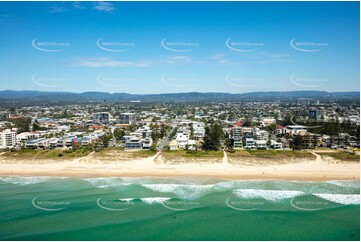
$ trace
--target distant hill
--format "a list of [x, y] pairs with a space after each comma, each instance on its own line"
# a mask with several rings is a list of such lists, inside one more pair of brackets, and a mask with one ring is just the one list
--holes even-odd
[[147, 102], [175, 102], [198, 101], [262, 101], [285, 100], [289, 100], [302, 98], [306, 98], [322, 100], [330, 99], [359, 100], [360, 96], [360, 92], [336, 92], [314, 91], [297, 91], [275, 92], [255, 92], [235, 94], [226, 93], [210, 92], [201, 93], [199, 92], [175, 93], [153, 94], [138, 94], [118, 93], [96, 92], [86, 92], [82, 93], [62, 92], [30, 91], [23, 91], [5, 90], [0, 92], [0, 101], [4, 102], [9, 101], [28, 102], [37, 102], [54, 101], [58, 102], [67, 101], [71, 102], [94, 101], [128, 101], [137, 100]]

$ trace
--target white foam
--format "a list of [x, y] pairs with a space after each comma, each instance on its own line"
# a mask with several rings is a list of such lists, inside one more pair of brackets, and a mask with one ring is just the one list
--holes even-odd
[[120, 201], [127, 202], [133, 201], [135, 198], [123, 198], [119, 199]]
[[360, 194], [325, 194], [316, 193], [312, 194], [323, 199], [326, 200], [336, 203], [346, 205], [351, 205], [356, 204], [354, 205], [360, 204]]
[[179, 197], [185, 199], [194, 199], [199, 197], [208, 191], [214, 186], [213, 184], [205, 185], [198, 185], [178, 184], [143, 184], [142, 186], [157, 192], [168, 193], [173, 193], [177, 195]]
[[257, 198], [261, 198], [270, 201], [277, 201], [285, 199], [289, 199], [298, 196], [303, 195], [304, 193], [300, 191], [286, 190], [266, 190], [246, 189], [237, 189], [233, 191], [234, 194], [240, 198], [249, 199]]
[[145, 198], [140, 198], [140, 199], [143, 203], [150, 204], [162, 203], [166, 201], [171, 199], [172, 198], [164, 197], [149, 197]]
[[120, 178], [105, 177], [102, 177], [98, 178], [90, 178], [82, 179], [90, 183], [98, 188], [104, 188], [122, 186], [126, 186], [131, 185], [131, 183], [123, 182], [124, 181]]
[[0, 178], [1, 181], [5, 183], [8, 183], [22, 185], [27, 185], [34, 184], [38, 183], [45, 182], [51, 179], [51, 177], [24, 177], [12, 176], [10, 177]]
[[330, 181], [326, 181], [326, 183], [332, 184], [340, 187], [353, 188], [358, 189], [356, 188], [360, 188], [360, 186], [359, 182], [344, 180], [334, 180]]

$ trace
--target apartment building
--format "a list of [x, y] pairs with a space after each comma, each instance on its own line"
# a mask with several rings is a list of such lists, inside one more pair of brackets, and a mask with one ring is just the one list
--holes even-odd
[[97, 124], [108, 124], [110, 120], [111, 116], [110, 113], [106, 112], [97, 112], [99, 113], [94, 113], [93, 118], [93, 122]]
[[13, 148], [16, 144], [16, 132], [9, 129], [6, 129], [0, 133], [0, 149]]
[[119, 116], [119, 124], [123, 124], [134, 125], [136, 124], [136, 114], [134, 113], [120, 113]]

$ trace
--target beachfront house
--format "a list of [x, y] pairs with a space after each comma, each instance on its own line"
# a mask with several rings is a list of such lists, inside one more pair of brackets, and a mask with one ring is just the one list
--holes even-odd
[[259, 149], [267, 149], [268, 147], [267, 140], [255, 140], [254, 142], [258, 150]]
[[278, 142], [274, 140], [272, 140], [271, 139], [270, 144], [271, 142], [270, 147], [276, 150], [283, 149], [283, 145], [282, 142]]
[[243, 148], [243, 142], [241, 138], [239, 137], [235, 138], [233, 140], [233, 148], [235, 149], [239, 149]]
[[132, 138], [126, 141], [125, 144], [125, 149], [130, 150], [137, 149], [141, 149], [143, 148], [143, 144], [141, 139], [138, 137], [132, 137]]
[[143, 149], [151, 149], [149, 148], [153, 145], [153, 141], [151, 137], [147, 137], [142, 140], [143, 141], [142, 143], [143, 145]]
[[244, 137], [243, 140], [243, 145], [245, 149], [256, 149], [257, 147], [255, 142], [253, 138], [248, 137]]
[[172, 150], [178, 150], [179, 148], [179, 144], [176, 140], [172, 140], [169, 145], [171, 151]]

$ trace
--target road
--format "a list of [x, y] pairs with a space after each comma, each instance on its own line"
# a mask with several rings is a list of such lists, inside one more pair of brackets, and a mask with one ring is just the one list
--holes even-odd
[[173, 132], [177, 127], [178, 126], [172, 126], [172, 128], [167, 134], [165, 137], [157, 147], [157, 151], [161, 151], [163, 150], [165, 146], [169, 145], [170, 141], [171, 141], [170, 137]]

